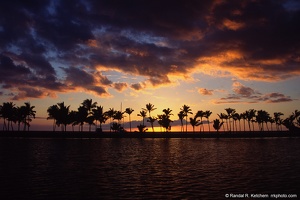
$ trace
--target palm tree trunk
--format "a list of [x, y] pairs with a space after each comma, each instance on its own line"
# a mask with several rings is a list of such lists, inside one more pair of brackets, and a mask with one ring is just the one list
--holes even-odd
[[131, 131], [131, 116], [129, 115], [130, 128], [130, 133]]
[[208, 124], [209, 132], [210, 134], [210, 125], [209, 118], [207, 118]]
[[186, 117], [186, 134], [187, 132], [187, 115]]

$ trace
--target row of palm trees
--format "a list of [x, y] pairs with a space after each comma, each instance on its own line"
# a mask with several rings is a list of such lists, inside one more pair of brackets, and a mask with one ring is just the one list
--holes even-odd
[[[231, 108], [226, 108], [224, 113], [218, 114], [219, 119], [213, 120], [213, 128], [218, 132], [223, 126], [223, 131], [231, 132], [240, 131], [255, 131], [255, 123], [256, 123], [260, 131], [270, 130], [274, 130], [273, 126], [275, 123], [275, 130], [279, 131], [283, 131], [282, 124], [287, 128], [300, 126], [300, 112], [296, 110], [292, 115], [284, 120], [280, 117], [284, 114], [280, 112], [275, 112], [272, 118], [267, 111], [250, 109], [242, 113], [237, 113], [235, 109]], [[64, 119], [69, 119], [66, 123], [62, 123], [59, 117], [55, 117], [56, 110], [69, 110], [69, 105], [67, 108], [63, 103], [59, 103], [48, 108], [49, 119], [54, 119], [54, 131], [56, 126], [57, 125], [64, 124], [64, 131], [67, 124], [72, 124], [72, 127], [79, 124], [81, 132], [84, 123], [89, 123], [89, 131], [95, 120], [97, 128], [97, 122], [99, 122], [99, 126], [98, 130], [102, 131], [102, 126], [109, 118], [110, 127], [110, 131], [123, 131], [123, 127], [121, 125], [121, 121], [125, 116], [123, 115], [128, 114], [129, 118], [130, 132], [132, 131], [131, 118], [131, 114], [135, 111], [131, 108], [126, 108], [124, 112], [115, 110], [111, 107], [105, 113], [102, 106], [97, 106], [96, 102], [92, 103], [92, 99], [85, 99], [77, 111], [71, 111], [67, 117], [60, 117]], [[210, 110], [202, 111], [204, 110], [198, 110], [195, 115], [188, 120], [188, 116], [193, 114], [192, 109], [187, 105], [183, 105], [178, 114], [178, 118], [181, 123], [181, 132], [188, 132], [188, 121], [193, 128], [193, 132], [195, 132], [195, 128], [199, 126], [199, 132], [205, 132], [204, 124], [208, 124], [208, 130], [210, 133], [210, 117], [212, 113]], [[161, 110], [163, 113], [156, 116], [151, 115], [151, 112], [157, 109], [153, 104], [149, 103], [136, 115], [142, 118], [142, 123], [137, 126], [139, 132], [146, 132], [145, 118], [149, 122], [154, 133], [154, 124], [156, 120], [162, 129], [163, 127], [166, 132], [171, 130], [171, 123], [173, 122], [170, 118], [173, 114], [170, 108]], [[185, 130], [184, 127], [184, 120], [185, 122]], [[58, 116], [62, 116], [60, 113]]]
[[[105, 112], [103, 106], [99, 106], [91, 99], [85, 99], [80, 105], [76, 111], [72, 110], [63, 102], [51, 106], [47, 109], [48, 115], [48, 119], [53, 119], [53, 131], [55, 131], [57, 127], [61, 127], [61, 131], [66, 131], [68, 125], [71, 125], [73, 132], [76, 125], [79, 127], [79, 131], [83, 131], [84, 124], [88, 124], [90, 132], [92, 125], [96, 125], [97, 131], [102, 131], [102, 125], [104, 124], [109, 120], [110, 131], [119, 132], [124, 130], [121, 124], [121, 120], [124, 120], [125, 114], [127, 114], [129, 118], [130, 132], [132, 131], [131, 116], [134, 111], [132, 108], [126, 108], [125, 111], [119, 111], [112, 108]], [[284, 126], [289, 129], [294, 129], [300, 126], [300, 111], [296, 110], [292, 115], [285, 119], [281, 119], [282, 113], [276, 111], [272, 117], [267, 111], [250, 109], [242, 113], [237, 113], [235, 109], [231, 108], [226, 108], [224, 113], [218, 114], [219, 119], [213, 120], [213, 128], [218, 132], [222, 127], [224, 132], [247, 131], [254, 131], [256, 123], [260, 131], [270, 130], [274, 130], [273, 126], [275, 123], [275, 130], [282, 131]], [[24, 126], [23, 130], [29, 130], [31, 120], [36, 117], [35, 116], [34, 106], [31, 106], [29, 102], [20, 107], [15, 106], [12, 102], [5, 102], [0, 107], [0, 117], [4, 119], [3, 124], [3, 130], [13, 130], [13, 123], [18, 124], [18, 130], [20, 130], [20, 125], [23, 124]], [[188, 132], [188, 122], [190, 123], [195, 133], [195, 128], [199, 126], [199, 132], [205, 132], [204, 124], [208, 124], [208, 130], [210, 133], [210, 117], [212, 112], [208, 110], [204, 111], [199, 109], [192, 118], [188, 116], [193, 114], [192, 109], [187, 105], [183, 105], [180, 111], [177, 115], [181, 123], [181, 132]], [[162, 110], [162, 114], [155, 116], [151, 115], [153, 111], [157, 109], [153, 104], [149, 103], [136, 115], [142, 118], [142, 122], [137, 127], [140, 133], [146, 131], [145, 119], [149, 122], [154, 133], [154, 123], [157, 122], [166, 132], [171, 130], [171, 123], [173, 122], [170, 118], [173, 114], [170, 108]], [[185, 122], [185, 129], [184, 126], [184, 120]]]
[[23, 131], [29, 131], [30, 125], [30, 123], [35, 116], [36, 111], [34, 111], [35, 106], [31, 106], [30, 102], [25, 102], [24, 105], [20, 106], [16, 106], [13, 102], [4, 102], [0, 107], [0, 118], [3, 118], [3, 131], [14, 131], [14, 127], [13, 124], [17, 124], [17, 130], [20, 131], [21, 129], [21, 125], [23, 125]]

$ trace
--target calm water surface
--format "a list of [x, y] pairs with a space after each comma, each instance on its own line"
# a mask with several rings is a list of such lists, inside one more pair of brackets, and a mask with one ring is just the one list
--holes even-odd
[[119, 139], [16, 139], [0, 138], [0, 199], [115, 199], [224, 199], [224, 195], [228, 193], [277, 193], [296, 194], [300, 189], [300, 138], [244, 139]]

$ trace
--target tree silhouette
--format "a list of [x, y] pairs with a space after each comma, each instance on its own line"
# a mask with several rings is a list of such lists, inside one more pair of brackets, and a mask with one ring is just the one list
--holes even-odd
[[[252, 109], [250, 109], [245, 112], [245, 113], [247, 121], [248, 121], [249, 129], [251, 132], [250, 122], [252, 122], [254, 117], [255, 117], [256, 113], [256, 110]], [[255, 129], [251, 130], [254, 131], [254, 130]]]
[[163, 110], [164, 114], [160, 115], [158, 115], [158, 120], [159, 118], [158, 123], [163, 127], [164, 127], [166, 132], [169, 132], [167, 131], [171, 130], [171, 128], [170, 123], [174, 121], [170, 120], [170, 115], [174, 115], [171, 112], [173, 111], [169, 108], [167, 109], [165, 109]]
[[64, 102], [60, 102], [62, 103], [57, 103], [58, 109], [57, 117], [56, 122], [56, 123], [58, 126], [63, 125], [62, 127], [62, 131], [66, 131], [66, 126], [67, 126], [69, 119], [68, 121], [69, 112], [70, 112], [69, 110], [70, 106], [65, 106]]
[[199, 122], [201, 121], [197, 119], [197, 116], [193, 117], [195, 118], [190, 118], [190, 124], [192, 125], [193, 131], [194, 133], [195, 131], [195, 126], [199, 126], [202, 122]]
[[[222, 122], [222, 124], [224, 124], [224, 119], [227, 120], [228, 118], [226, 114], [222, 113], [218, 114], [217, 114], [221, 120]], [[223, 125], [223, 131], [225, 132], [225, 128]], [[228, 123], [227, 125], [227, 131], [228, 129]]]
[[154, 108], [154, 105], [150, 103], [146, 104], [146, 109], [149, 113], [149, 117], [151, 117], [151, 112], [157, 109], [158, 108]]
[[205, 115], [205, 112], [201, 110], [199, 110], [198, 112], [197, 110], [196, 117], [199, 117], [201, 122], [200, 127], [199, 133], [200, 131], [201, 133], [201, 126], [203, 131], [204, 131], [203, 122], [203, 120], [202, 120]]
[[[96, 124], [98, 120], [99, 122], [100, 133], [101, 131], [102, 133], [102, 124], [106, 122], [107, 118], [107, 117], [103, 109], [103, 106], [97, 106], [93, 109], [92, 110], [92, 116], [93, 114], [95, 121], [96, 119]], [[96, 125], [97, 127], [97, 124]]]
[[215, 119], [214, 121], [213, 119], [213, 126], [216, 131], [219, 132], [219, 130], [223, 124], [225, 122], [220, 122], [219, 119]]
[[186, 133], [187, 131], [187, 122], [188, 114], [193, 114], [190, 107], [187, 105], [183, 105], [181, 109], [179, 110], [183, 111], [184, 114], [186, 118]]
[[125, 110], [125, 114], [126, 112], [129, 116], [130, 130], [131, 133], [131, 114], [132, 114], [134, 110], [131, 108], [126, 108]]
[[145, 109], [142, 109], [139, 114], [136, 115], [142, 117], [143, 121], [143, 127], [144, 125], [144, 119], [147, 115], [147, 113]]
[[235, 109], [230, 108], [226, 108], [225, 110], [227, 113], [228, 118], [229, 122], [230, 132], [231, 130], [231, 120], [230, 120], [235, 112], [236, 112]]
[[243, 129], [245, 133], [246, 129], [246, 120], [247, 118], [245, 112], [244, 112], [240, 114], [241, 119], [243, 119], [243, 125], [244, 129]]
[[56, 124], [58, 123], [56, 123], [58, 116], [59, 112], [58, 114], [59, 107], [58, 109], [58, 105], [53, 105], [49, 107], [48, 107], [47, 111], [48, 115], [47, 121], [49, 119], [51, 119], [55, 120], [53, 122], [53, 131], [57, 130], [56, 129]]
[[206, 110], [208, 111], [205, 111], [204, 116], [207, 120], [208, 124], [209, 131], [210, 133], [210, 123], [209, 118], [212, 113], [210, 110]]
[[184, 112], [181, 110], [178, 114], [179, 119], [181, 123], [181, 132], [185, 131], [184, 130], [183, 124], [183, 120], [185, 116]]
[[[3, 103], [3, 104], [1, 108], [1, 114], [4, 121], [3, 122], [3, 130], [5, 130], [9, 131], [10, 122], [9, 119], [11, 119], [13, 114], [13, 109], [14, 111], [15, 104], [12, 103], [14, 102], [7, 102]], [[7, 120], [7, 124], [6, 126], [6, 122]]]
[[111, 130], [112, 125], [111, 127], [112, 120], [114, 116], [116, 111], [112, 108], [109, 108], [108, 112], [107, 110], [105, 114], [107, 115], [110, 120], [110, 133], [112, 129]]
[[28, 102], [25, 102], [24, 110], [26, 118], [24, 125], [24, 130], [25, 132], [27, 126], [27, 131], [29, 131], [30, 123], [33, 120], [31, 119], [36, 117], [35, 116], [36, 111], [32, 110], [36, 107], [34, 106], [30, 106], [32, 105]]
[[281, 130], [282, 132], [282, 126], [281, 126], [282, 124], [282, 119], [279, 117], [283, 115], [283, 113], [279, 112], [274, 112], [274, 119], [276, 124], [276, 128], [278, 132], [280, 129], [279, 127], [281, 127]]
[[154, 122], [158, 119], [154, 117], [149, 117], [147, 121], [148, 122], [150, 122], [152, 129], [153, 133], [154, 131]]

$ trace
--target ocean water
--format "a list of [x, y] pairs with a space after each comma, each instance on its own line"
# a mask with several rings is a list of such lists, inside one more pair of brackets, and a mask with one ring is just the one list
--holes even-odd
[[24, 139], [0, 138], [0, 199], [224, 199], [226, 194], [297, 194], [300, 190], [300, 138], [277, 138], [237, 139], [132, 139], [128, 138], [100, 139]]

